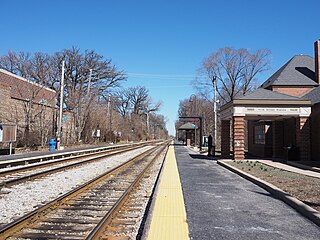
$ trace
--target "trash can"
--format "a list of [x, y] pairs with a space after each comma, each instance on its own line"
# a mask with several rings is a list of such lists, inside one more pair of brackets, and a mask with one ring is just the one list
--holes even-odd
[[54, 152], [56, 148], [56, 142], [54, 138], [52, 138], [51, 140], [50, 138], [49, 144], [49, 148], [50, 152]]
[[285, 154], [283, 155], [285, 155], [283, 161], [285, 163], [288, 161], [290, 161], [289, 157], [289, 153], [291, 150], [292, 146], [285, 146], [284, 148], [283, 146], [284, 152]]
[[285, 158], [284, 162], [290, 161], [294, 161], [299, 159], [299, 152], [297, 147], [291, 145], [289, 146], [284, 147], [285, 153]]

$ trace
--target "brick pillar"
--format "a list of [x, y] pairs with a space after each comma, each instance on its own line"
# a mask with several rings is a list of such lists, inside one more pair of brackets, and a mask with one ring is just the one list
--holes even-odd
[[283, 121], [273, 121], [273, 158], [281, 158], [285, 157], [283, 155], [284, 152], [283, 147]]
[[230, 120], [222, 120], [221, 123], [221, 157], [224, 158], [230, 158]]
[[310, 119], [307, 117], [300, 117], [296, 119], [296, 144], [299, 150], [300, 156], [300, 160], [303, 161], [309, 161], [310, 159]]
[[240, 117], [236, 116], [234, 117], [233, 118], [233, 148], [234, 154], [233, 159], [238, 160], [243, 160], [244, 158], [244, 147], [245, 129], [245, 122], [244, 117]]

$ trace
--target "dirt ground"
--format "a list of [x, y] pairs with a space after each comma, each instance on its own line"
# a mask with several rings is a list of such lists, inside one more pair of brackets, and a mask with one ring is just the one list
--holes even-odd
[[313, 208], [320, 212], [320, 179], [318, 178], [306, 176], [299, 174], [268, 166], [264, 164], [260, 163], [256, 161], [233, 161], [227, 163], [241, 170], [272, 184], [286, 192]]

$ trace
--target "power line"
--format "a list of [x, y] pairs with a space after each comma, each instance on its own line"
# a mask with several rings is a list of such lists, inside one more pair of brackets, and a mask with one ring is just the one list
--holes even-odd
[[156, 79], [176, 80], [193, 80], [197, 77], [193, 75], [178, 75], [170, 74], [172, 75], [166, 74], [154, 74], [136, 73], [127, 73], [128, 76], [135, 77], [143, 78]]
[[175, 85], [169, 86], [171, 85], [166, 85], [158, 86], [148, 87], [148, 89], [152, 89], [163, 88], [181, 88], [193, 86], [191, 84], [189, 85]]

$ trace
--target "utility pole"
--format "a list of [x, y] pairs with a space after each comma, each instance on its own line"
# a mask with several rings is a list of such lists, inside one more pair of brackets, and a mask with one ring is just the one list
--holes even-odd
[[111, 95], [109, 95], [108, 98], [108, 106], [107, 104], [109, 119], [109, 132], [110, 136], [109, 140], [111, 144], [112, 141], [112, 137], [111, 128], [111, 111], [110, 107], [111, 101]]
[[213, 76], [212, 82], [213, 84], [214, 92], [213, 90], [214, 100], [214, 146], [216, 146], [217, 136], [217, 104], [216, 106], [217, 102], [217, 98], [216, 94], [217, 96], [216, 90], [217, 92], [217, 85], [216, 76]]
[[64, 83], [64, 69], [65, 61], [62, 61], [62, 71], [61, 75], [60, 92], [60, 100], [59, 117], [58, 125], [57, 138], [57, 150], [60, 150], [60, 146], [62, 135], [62, 124], [63, 106], [63, 101]]
[[88, 87], [87, 96], [90, 96], [90, 89], [92, 74], [92, 69], [90, 69], [90, 73], [89, 78]]
[[149, 136], [149, 114], [148, 110], [146, 114], [147, 120], [146, 118], [147, 128], [147, 133]]

